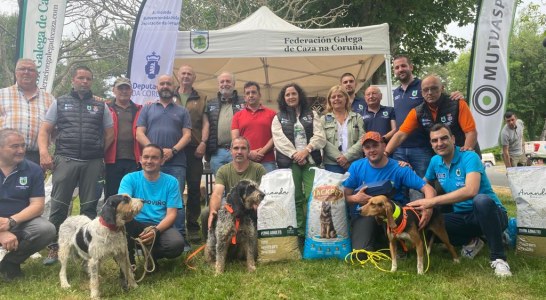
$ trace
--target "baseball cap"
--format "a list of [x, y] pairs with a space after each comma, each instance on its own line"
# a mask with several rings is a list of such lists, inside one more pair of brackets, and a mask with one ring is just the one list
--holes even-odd
[[131, 81], [129, 79], [121, 77], [118, 77], [114, 83], [114, 87], [116, 88], [122, 85], [128, 85], [130, 87], [132, 86]]
[[363, 144], [368, 140], [372, 140], [378, 142], [382, 142], [383, 140], [381, 135], [377, 132], [373, 131], [369, 131], [363, 136], [361, 140], [361, 144]]

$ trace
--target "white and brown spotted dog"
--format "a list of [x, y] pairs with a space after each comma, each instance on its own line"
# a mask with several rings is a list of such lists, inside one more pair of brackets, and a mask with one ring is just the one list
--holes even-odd
[[[415, 246], [417, 255], [417, 270], [418, 274], [424, 274], [424, 266], [423, 262], [424, 252], [424, 238], [423, 231], [418, 229], [420, 216], [416, 210], [401, 207], [383, 195], [370, 198], [367, 203], [361, 208], [360, 213], [363, 216], [374, 216], [379, 220], [386, 221], [388, 229], [387, 232], [389, 240], [389, 245], [392, 263], [391, 268], [391, 272], [395, 272], [397, 269], [396, 241], [400, 239], [408, 241]], [[450, 242], [446, 231], [443, 217], [440, 211], [435, 208], [431, 217], [425, 229], [433, 232], [445, 244], [455, 263], [459, 262], [458, 256]], [[425, 251], [431, 252], [430, 248]]]
[[247, 267], [248, 271], [252, 273], [256, 269], [255, 265], [257, 249], [256, 211], [258, 206], [263, 199], [265, 194], [259, 190], [258, 186], [255, 182], [248, 180], [241, 180], [236, 186], [232, 188], [226, 199], [226, 204], [219, 209], [217, 216], [212, 225], [209, 229], [205, 252], [206, 259], [210, 262], [215, 262], [215, 268], [216, 274], [220, 274], [224, 272], [226, 259], [229, 250], [235, 249], [234, 253], [239, 254], [238, 256], [246, 257]]
[[99, 264], [106, 258], [113, 256], [125, 278], [123, 287], [133, 288], [137, 287], [129, 260], [126, 235], [124, 228], [125, 224], [133, 219], [141, 210], [143, 205], [142, 200], [131, 198], [127, 195], [113, 195], [106, 200], [98, 217], [92, 220], [83, 215], [68, 217], [60, 227], [58, 240], [59, 246], [59, 260], [61, 264], [60, 275], [61, 288], [65, 289], [70, 288], [66, 274], [66, 269], [71, 250], [75, 250], [80, 257], [87, 261], [87, 269], [89, 273], [90, 281], [91, 298], [95, 299], [99, 298]]

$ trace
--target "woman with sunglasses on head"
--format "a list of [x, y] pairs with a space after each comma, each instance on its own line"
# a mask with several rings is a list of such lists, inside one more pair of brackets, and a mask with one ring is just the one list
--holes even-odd
[[352, 161], [362, 158], [362, 147], [360, 143], [360, 138], [364, 133], [362, 116], [350, 110], [349, 96], [342, 86], [336, 85], [331, 88], [327, 96], [326, 114], [320, 118], [325, 132], [327, 142], [324, 151], [324, 166], [326, 170], [337, 173], [345, 173]]

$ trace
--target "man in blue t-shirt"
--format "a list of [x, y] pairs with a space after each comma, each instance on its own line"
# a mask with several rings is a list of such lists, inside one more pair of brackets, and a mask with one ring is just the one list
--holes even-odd
[[[159, 145], [149, 144], [143, 147], [141, 159], [142, 170], [125, 175], [120, 183], [119, 194], [127, 194], [132, 197], [142, 199], [144, 203], [142, 210], [132, 221], [126, 224], [127, 235], [131, 261], [134, 263], [134, 242], [132, 238], [138, 237], [147, 245], [155, 241], [152, 251], [152, 255], [155, 260], [162, 258], [177, 258], [184, 250], [184, 239], [178, 230], [173, 227], [177, 215], [177, 211], [183, 208], [182, 200], [177, 180], [172, 176], [159, 171], [165, 155]], [[144, 230], [150, 226], [150, 230]]]
[[[387, 243], [384, 231], [385, 225], [376, 223], [375, 217], [365, 217], [355, 214], [355, 205], [364, 206], [371, 197], [370, 195], [366, 194], [366, 186], [383, 180], [390, 180], [395, 190], [395, 194], [392, 199], [402, 205], [407, 204], [408, 200], [401, 191], [401, 187], [406, 187], [419, 190], [428, 198], [435, 196], [435, 190], [429, 185], [410, 168], [400, 166], [396, 160], [391, 159], [384, 155], [385, 145], [384, 141], [378, 132], [368, 131], [362, 139], [363, 150], [366, 157], [358, 160], [352, 163], [348, 171], [351, 175], [344, 182], [344, 188], [345, 198], [351, 209], [351, 230], [352, 249], [378, 250], [381, 242]], [[420, 225], [421, 226], [429, 222], [431, 210], [424, 210]], [[361, 186], [365, 186], [356, 193], [353, 191]], [[379, 239], [383, 237], [383, 242]]]
[[506, 261], [506, 257], [502, 240], [502, 234], [507, 226], [507, 212], [492, 189], [480, 159], [474, 151], [460, 151], [460, 147], [455, 146], [455, 138], [449, 128], [445, 125], [440, 123], [433, 126], [430, 132], [430, 142], [436, 154], [432, 159], [426, 173], [425, 178], [429, 183], [437, 180], [446, 193], [429, 199], [422, 199], [414, 201], [408, 204], [419, 209], [427, 209], [437, 205], [453, 205], [453, 212], [444, 214], [445, 225], [452, 245], [464, 245], [461, 253], [462, 257], [473, 258], [483, 247], [484, 243], [479, 237], [484, 235], [490, 249], [491, 268], [495, 269], [495, 274], [500, 277], [511, 276], [510, 268]]

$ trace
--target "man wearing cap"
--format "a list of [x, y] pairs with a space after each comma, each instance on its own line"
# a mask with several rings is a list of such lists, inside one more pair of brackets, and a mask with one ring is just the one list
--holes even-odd
[[[357, 211], [357, 205], [364, 206], [371, 197], [366, 192], [367, 186], [372, 186], [381, 181], [390, 181], [395, 192], [391, 199], [402, 205], [408, 204], [408, 200], [401, 191], [402, 187], [410, 188], [421, 191], [428, 198], [435, 197], [435, 190], [421, 178], [410, 168], [406, 166], [402, 166], [399, 162], [386, 156], [384, 152], [386, 146], [383, 138], [378, 132], [368, 131], [362, 139], [362, 148], [366, 157], [358, 160], [352, 163], [348, 171], [350, 174], [349, 178], [344, 182], [344, 191], [346, 200], [351, 210], [351, 232], [352, 248], [357, 249], [376, 250], [387, 244], [386, 236], [384, 232], [385, 228], [385, 224], [378, 224], [374, 217], [364, 217], [359, 215]], [[431, 210], [424, 210], [422, 219], [420, 221], [421, 228], [429, 222]], [[363, 187], [355, 193], [354, 191], [359, 187]]]
[[112, 90], [115, 97], [113, 101], [108, 104], [110, 111], [112, 115], [114, 131], [114, 141], [107, 150], [105, 154], [106, 180], [105, 198], [118, 193], [118, 189], [123, 176], [129, 173], [136, 171], [139, 167], [138, 163], [140, 160], [140, 146], [136, 139], [136, 123], [142, 106], [134, 103], [131, 99], [132, 93], [132, 85], [130, 80], [126, 78], [118, 77], [115, 82]]

